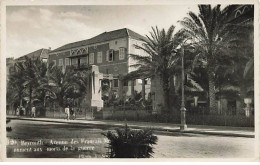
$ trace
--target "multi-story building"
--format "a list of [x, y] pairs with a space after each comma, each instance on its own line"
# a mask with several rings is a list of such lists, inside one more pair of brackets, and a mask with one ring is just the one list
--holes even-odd
[[[42, 49], [37, 50], [33, 52], [27, 54], [15, 59], [13, 57], [11, 58], [6, 58], [6, 74], [7, 86], [9, 80], [10, 74], [16, 70], [16, 63], [23, 63], [26, 59], [26, 57], [31, 59], [34, 60], [38, 58], [43, 61], [46, 62], [47, 62], [48, 54], [50, 50], [51, 49], [46, 49], [42, 48]], [[18, 106], [14, 104], [16, 103], [8, 103], [8, 101], [6, 107], [7, 113], [12, 114], [16, 113], [13, 111], [15, 106]], [[19, 103], [22, 104], [22, 103], [23, 102]]]
[[13, 57], [11, 58], [6, 58], [6, 72], [7, 80], [8, 80], [10, 73], [14, 71], [15, 67], [15, 63], [20, 62], [24, 62], [26, 57], [33, 59], [39, 58], [45, 62], [47, 62], [48, 54], [50, 50], [51, 49], [46, 49], [42, 48], [42, 49], [37, 50], [33, 52], [27, 54], [15, 59]]
[[[141, 45], [143, 41], [141, 40], [145, 38], [141, 35], [129, 29], [126, 28], [102, 33], [94, 37], [89, 39], [71, 43], [62, 46], [54, 50], [49, 53], [49, 63], [53, 63], [58, 66], [64, 71], [67, 66], [74, 66], [79, 69], [83, 69], [89, 66], [94, 65], [98, 66], [100, 73], [104, 74], [104, 78], [110, 78], [111, 86], [113, 91], [118, 94], [120, 86], [121, 85], [126, 96], [130, 96], [134, 91], [140, 92], [142, 89], [142, 80], [137, 79], [130, 82], [121, 81], [120, 77], [121, 77], [136, 69], [130, 66], [136, 63], [133, 59], [129, 58], [129, 54], [145, 55], [145, 52], [140, 50], [135, 47], [135, 45]], [[145, 81], [146, 94], [146, 98], [150, 89], [150, 80]]]
[[6, 58], [6, 80], [8, 81], [10, 73], [12, 73], [14, 69], [14, 67], [15, 61], [13, 57], [11, 58]]
[[50, 53], [50, 49], [51, 48], [47, 49], [42, 48], [42, 49], [37, 50], [33, 52], [27, 54], [16, 59], [15, 58], [15, 62], [24, 62], [26, 57], [33, 59], [39, 58], [45, 62], [47, 62], [48, 56], [49, 51]]

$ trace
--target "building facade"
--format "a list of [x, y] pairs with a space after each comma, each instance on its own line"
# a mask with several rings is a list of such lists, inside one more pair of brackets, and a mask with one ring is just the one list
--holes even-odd
[[39, 49], [37, 50], [22, 56], [16, 59], [15, 58], [15, 62], [24, 62], [26, 58], [26, 57], [31, 59], [33, 60], [38, 58], [43, 61], [46, 62], [47, 62], [48, 56], [49, 51], [50, 53], [50, 47], [49, 49], [41, 48], [43, 49]]
[[[136, 33], [129, 29], [121, 29], [102, 33], [92, 38], [85, 40], [67, 44], [56, 49], [50, 52], [49, 55], [48, 62], [60, 67], [64, 72], [67, 66], [73, 66], [78, 69], [86, 69], [90, 66], [98, 66], [99, 72], [103, 75], [103, 79], [109, 79], [109, 84], [111, 88], [113, 93], [118, 97], [126, 96], [125, 99], [129, 98], [136, 92], [141, 92], [142, 88], [142, 80], [124, 81], [121, 78], [136, 69], [130, 66], [137, 63], [129, 56], [130, 54], [145, 55], [145, 52], [140, 50], [135, 47], [135, 45], [142, 45], [144, 37], [137, 33]], [[146, 90], [146, 98], [150, 90], [150, 80], [146, 79], [144, 82], [147, 84], [145, 86]]]
[[15, 61], [13, 57], [11, 58], [6, 58], [6, 80], [8, 81], [10, 73], [12, 73], [14, 69]]

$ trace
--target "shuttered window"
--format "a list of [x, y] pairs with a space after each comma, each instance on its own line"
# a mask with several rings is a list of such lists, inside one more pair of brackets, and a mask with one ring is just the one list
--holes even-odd
[[126, 50], [125, 52], [125, 50], [127, 49], [123, 48], [119, 48], [119, 60], [123, 60], [125, 57]]
[[97, 55], [97, 63], [102, 63], [102, 52], [98, 52]]
[[69, 63], [69, 59], [67, 57], [65, 60], [65, 64], [66, 66], [71, 65]]
[[63, 66], [63, 59], [59, 59], [59, 66]]
[[90, 53], [89, 60], [89, 64], [94, 64], [94, 53]]
[[112, 62], [113, 60], [114, 62], [114, 52], [111, 48], [111, 50], [108, 50], [106, 53], [106, 61]]
[[54, 66], [56, 66], [56, 60], [53, 60]]

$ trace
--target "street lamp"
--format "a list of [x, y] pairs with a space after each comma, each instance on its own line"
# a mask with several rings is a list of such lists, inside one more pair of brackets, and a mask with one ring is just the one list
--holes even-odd
[[185, 81], [184, 75], [185, 77], [184, 72], [184, 45], [182, 45], [181, 48], [182, 64], [182, 95], [181, 110], [180, 108], [181, 112], [181, 124], [180, 129], [181, 131], [185, 131], [187, 129], [186, 120], [186, 110], [185, 106], [184, 93], [184, 79]]

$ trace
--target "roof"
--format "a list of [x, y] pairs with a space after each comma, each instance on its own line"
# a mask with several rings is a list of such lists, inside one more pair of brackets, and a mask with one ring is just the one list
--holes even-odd
[[14, 60], [20, 61], [21, 60], [25, 60], [25, 57], [32, 58], [32, 59], [39, 58], [48, 58], [48, 54], [50, 50], [49, 49], [45, 49], [44, 48], [40, 49], [25, 55], [20, 57]]
[[129, 36], [134, 39], [140, 40], [141, 39], [145, 39], [145, 37], [129, 29], [126, 28], [120, 29], [112, 31], [102, 33], [92, 38], [84, 40], [71, 43], [64, 45], [50, 52], [55, 52], [63, 50], [70, 49], [77, 47], [84, 46], [97, 43], [108, 41], [116, 39], [125, 37], [129, 37]]

